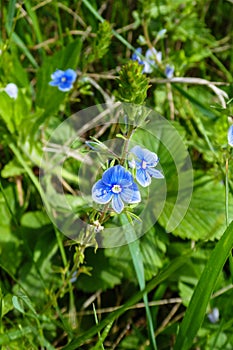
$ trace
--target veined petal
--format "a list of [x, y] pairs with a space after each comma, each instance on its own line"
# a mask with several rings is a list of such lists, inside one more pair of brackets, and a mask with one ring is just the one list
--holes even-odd
[[114, 194], [112, 200], [111, 204], [112, 202], [112, 207], [114, 211], [115, 211], [119, 214], [123, 210], [124, 206], [124, 204], [122, 200], [120, 195], [119, 194], [115, 194], [115, 196]]
[[137, 187], [136, 183], [133, 183], [131, 187], [130, 188], [133, 192], [133, 194], [130, 201], [127, 203], [139, 203], [141, 200], [141, 195], [139, 191], [138, 186]]
[[158, 179], [161, 178], [161, 179], [164, 178], [164, 175], [158, 170], [150, 168], [147, 168], [146, 170], [149, 174], [151, 177], [158, 178]]
[[146, 149], [143, 149], [144, 153], [144, 161], [146, 161], [148, 167], [149, 166], [156, 166], [158, 163], [159, 159], [156, 153], [150, 151]]
[[99, 180], [97, 183], [96, 182], [92, 188], [92, 197], [94, 201], [101, 204], [105, 204], [109, 202], [114, 194], [111, 192], [111, 188], [105, 184], [104, 184], [102, 180]]
[[151, 181], [151, 177], [147, 171], [147, 170], [140, 168], [141, 169], [137, 169], [136, 176], [137, 181], [138, 181], [141, 186], [146, 187], [150, 185]]
[[143, 160], [144, 156], [144, 154], [143, 149], [139, 146], [134, 146], [130, 151], [130, 153], [134, 154], [139, 160]]
[[117, 165], [110, 168], [105, 171], [102, 177], [102, 180], [106, 185], [111, 186], [115, 184], [117, 184], [123, 186], [129, 186], [132, 184], [133, 180], [132, 176], [124, 167], [120, 165]]

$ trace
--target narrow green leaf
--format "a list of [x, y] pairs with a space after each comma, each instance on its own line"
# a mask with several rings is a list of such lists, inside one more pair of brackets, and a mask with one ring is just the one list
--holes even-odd
[[195, 289], [189, 305], [187, 309], [183, 320], [181, 324], [174, 348], [174, 350], [187, 350], [191, 348], [193, 340], [202, 324], [203, 320], [205, 316], [207, 306], [212, 293], [216, 282], [219, 275], [230, 253], [233, 246], [233, 223], [232, 221], [226, 230], [213, 251], [207, 264]]
[[[135, 270], [139, 285], [142, 291], [145, 287], [145, 277], [144, 272], [143, 259], [142, 254], [140, 248], [140, 242], [135, 233], [132, 224], [129, 229], [126, 233], [126, 240], [131, 243], [128, 244], [129, 249]], [[150, 340], [152, 348], [156, 350], [157, 348], [154, 335], [154, 328], [150, 310], [148, 301], [148, 297], [146, 293], [143, 296], [143, 300], [144, 300], [147, 318], [149, 333]], [[122, 224], [128, 224], [128, 220], [126, 216], [127, 215], [122, 214], [121, 216], [121, 220]]]
[[30, 52], [25, 44], [19, 36], [14, 32], [12, 35], [12, 39], [15, 43], [16, 45], [20, 47], [23, 52], [27, 57], [33, 66], [33, 67], [38, 68], [38, 65], [36, 61]]
[[9, 4], [7, 14], [7, 19], [6, 26], [8, 33], [8, 35], [10, 35], [12, 30], [13, 30], [13, 26], [14, 18], [16, 7], [16, 0], [12, 0], [8, 2], [10, 3]]

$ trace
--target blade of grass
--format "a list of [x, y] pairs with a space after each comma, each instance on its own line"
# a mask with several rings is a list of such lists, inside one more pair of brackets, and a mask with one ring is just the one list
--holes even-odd
[[[99, 339], [97, 343], [93, 349], [94, 350], [98, 350], [100, 347], [102, 350], [106, 350], [104, 348], [102, 336], [101, 335], [99, 331], [98, 334]], [[97, 313], [96, 315], [96, 311], [94, 303], [93, 302], [93, 307], [95, 322], [97, 324], [99, 323]]]
[[218, 277], [232, 249], [233, 245], [233, 223], [232, 221], [226, 230], [214, 249], [204, 270], [195, 289], [192, 297], [179, 330], [174, 348], [174, 350], [187, 350], [191, 348], [193, 340], [197, 333], [205, 317], [206, 309], [215, 285]]
[[[139, 240], [138, 240], [133, 227], [131, 224], [125, 235], [128, 242], [128, 246], [131, 256], [136, 274], [140, 288], [142, 291], [145, 287], [145, 279], [143, 261], [142, 255], [141, 253]], [[148, 302], [148, 297], [146, 293], [143, 296], [143, 300], [145, 304], [146, 313], [148, 325], [150, 342], [153, 349], [157, 350], [157, 348], [154, 333], [154, 328], [151, 314]], [[129, 224], [129, 222], [126, 215], [122, 214], [121, 217], [121, 221], [123, 225], [125, 225]]]
[[13, 30], [14, 17], [16, 8], [16, 0], [11, 0], [13, 1], [9, 1], [8, 12], [7, 10], [6, 26], [8, 34], [10, 34]]
[[[25, 6], [28, 14], [32, 22], [32, 27], [36, 35], [37, 41], [39, 43], [41, 43], [43, 40], [42, 34], [41, 32], [39, 23], [38, 18], [36, 14], [36, 11], [33, 9], [29, 0], [28, 0], [26, 1], [25, 2]], [[39, 49], [40, 54], [41, 52], [42, 57], [44, 57], [44, 51], [43, 49]]]
[[142, 299], [144, 294], [148, 293], [152, 290], [158, 285], [160, 284], [170, 276], [187, 262], [187, 256], [181, 256], [183, 257], [176, 258], [156, 276], [150, 281], [142, 291], [140, 291], [133, 296], [120, 308], [113, 312], [101, 321], [98, 325], [94, 326], [90, 329], [76, 338], [72, 340], [70, 344], [66, 345], [62, 350], [75, 350], [79, 348], [83, 344], [90, 339], [100, 331], [111, 322], [115, 321], [119, 317], [130, 307], [135, 304]]
[[36, 61], [30, 52], [27, 47], [19, 36], [14, 32], [13, 34], [12, 32], [12, 39], [16, 45], [20, 47], [20, 48], [23, 52], [34, 67], [34, 68], [38, 68], [38, 65]]

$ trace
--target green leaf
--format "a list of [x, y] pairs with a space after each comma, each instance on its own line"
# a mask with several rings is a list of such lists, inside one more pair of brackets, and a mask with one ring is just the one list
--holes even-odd
[[17, 296], [14, 295], [12, 298], [12, 302], [14, 307], [20, 312], [24, 314], [25, 312], [22, 301], [22, 299]]
[[[190, 205], [184, 218], [178, 227], [173, 232], [173, 234], [179, 236], [184, 239], [201, 240], [208, 240], [219, 239], [223, 233], [225, 229], [226, 220], [225, 215], [225, 194], [224, 185], [210, 177], [207, 179], [208, 183], [197, 186], [195, 186]], [[169, 204], [167, 204], [164, 210], [160, 223], [165, 225], [167, 216], [169, 216], [172, 209], [172, 205], [169, 209]], [[230, 206], [230, 217], [233, 218], [232, 206]], [[179, 204], [177, 204], [178, 208]]]
[[233, 222], [231, 222], [220, 240], [211, 254], [208, 262], [195, 289], [189, 305], [187, 309], [179, 330], [174, 348], [174, 350], [187, 350], [191, 348], [193, 340], [204, 319], [208, 303], [212, 294], [218, 277], [228, 257], [231, 252], [233, 245]]

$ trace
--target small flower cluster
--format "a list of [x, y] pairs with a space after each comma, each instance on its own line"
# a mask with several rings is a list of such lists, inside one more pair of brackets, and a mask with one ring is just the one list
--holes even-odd
[[[146, 51], [145, 56], [146, 60], [142, 60], [141, 56], [142, 52], [142, 47], [141, 49], [140, 47], [136, 49], [136, 53], [135, 51], [132, 56], [132, 60], [137, 61], [138, 61], [139, 64], [143, 65], [143, 73], [150, 73], [153, 71], [153, 67], [157, 67], [157, 64], [160, 64], [162, 61], [162, 53], [161, 51], [157, 51], [155, 48], [149, 49]], [[164, 72], [167, 78], [170, 79], [173, 77], [174, 71], [174, 67], [167, 64]]]
[[[121, 165], [116, 165], [106, 170], [103, 174], [102, 179], [96, 182], [92, 188], [92, 197], [94, 201], [100, 204], [106, 204], [110, 202], [113, 209], [117, 214], [121, 213], [124, 208], [124, 203], [131, 204], [139, 203], [141, 200], [141, 196], [137, 185], [134, 181], [134, 179], [131, 173]], [[160, 171], [153, 169], [159, 162], [158, 156], [154, 153], [146, 149], [144, 149], [139, 146], [136, 146], [131, 149], [130, 154], [131, 158], [128, 162], [130, 168], [136, 169], [136, 179], [139, 184], [144, 187], [150, 186], [151, 178], [164, 178], [163, 174]]]

